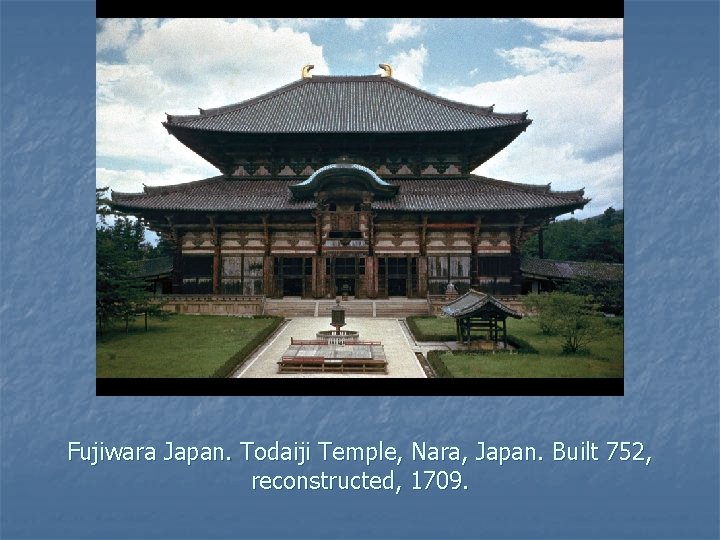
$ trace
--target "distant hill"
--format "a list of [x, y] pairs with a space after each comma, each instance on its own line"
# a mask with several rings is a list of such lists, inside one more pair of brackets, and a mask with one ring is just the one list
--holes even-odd
[[[611, 207], [599, 215], [590, 217], [582, 220], [570, 219], [551, 223], [544, 231], [543, 258], [567, 261], [592, 261], [614, 263], [624, 263], [624, 210], [616, 210]], [[527, 257], [540, 257], [538, 236], [536, 235], [524, 243], [521, 250], [523, 255]]]

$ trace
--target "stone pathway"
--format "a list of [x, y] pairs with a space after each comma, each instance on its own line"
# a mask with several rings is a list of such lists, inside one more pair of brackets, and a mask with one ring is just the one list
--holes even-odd
[[423, 351], [417, 346], [401, 320], [359, 317], [348, 317], [344, 329], [360, 331], [360, 340], [377, 340], [382, 341], [388, 365], [388, 374], [327, 374], [323, 373], [309, 374], [277, 374], [277, 363], [289, 346], [291, 337], [298, 339], [316, 339], [316, 333], [321, 330], [331, 330], [328, 318], [298, 317], [289, 320], [254, 354], [242, 366], [233, 376], [237, 378], [271, 378], [276, 377], [295, 378], [371, 378], [384, 377], [407, 378], [424, 378], [425, 374], [414, 353]]

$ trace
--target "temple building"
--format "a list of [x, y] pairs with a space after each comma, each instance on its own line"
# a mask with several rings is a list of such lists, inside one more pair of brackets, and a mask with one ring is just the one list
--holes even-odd
[[356, 298], [423, 297], [444, 292], [450, 282], [460, 295], [471, 288], [491, 294], [521, 294], [520, 244], [552, 218], [581, 208], [588, 202], [583, 191], [555, 192], [548, 186], [509, 182], [472, 174], [473, 170], [506, 147], [532, 124], [526, 113], [505, 114], [483, 107], [444, 99], [394, 79], [388, 65], [381, 76], [312, 76], [307, 65], [300, 79], [256, 98], [188, 116], [168, 115], [164, 125], [170, 134], [220, 170], [219, 176], [183, 184], [144, 188], [143, 193], [112, 193], [113, 207], [141, 218], [175, 246], [171, 277], [174, 294], [261, 295], [268, 297], [330, 298], [340, 294]]

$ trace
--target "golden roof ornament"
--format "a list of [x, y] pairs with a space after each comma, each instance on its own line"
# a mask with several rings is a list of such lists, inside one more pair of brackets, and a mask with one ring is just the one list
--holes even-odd
[[391, 78], [392, 76], [392, 68], [389, 64], [383, 63], [382, 63], [378, 65], [385, 72], [380, 76], [383, 77], [387, 77]]
[[302, 67], [301, 72], [301, 77], [302, 79], [311, 78], [312, 76], [310, 72], [315, 66], [312, 64], [307, 64]]

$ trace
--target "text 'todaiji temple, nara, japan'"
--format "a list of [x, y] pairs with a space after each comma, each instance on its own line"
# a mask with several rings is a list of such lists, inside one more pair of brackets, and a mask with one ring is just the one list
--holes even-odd
[[588, 202], [583, 191], [553, 192], [548, 185], [528, 185], [474, 175], [470, 172], [502, 150], [532, 124], [526, 113], [500, 114], [493, 109], [447, 100], [394, 79], [387, 65], [382, 76], [312, 76], [307, 65], [301, 79], [253, 99], [187, 116], [168, 115], [164, 125], [169, 133], [221, 171], [217, 177], [171, 186], [145, 187], [143, 194], [113, 193], [114, 208], [144, 218], [150, 227], [175, 244], [171, 292], [177, 294], [264, 295], [268, 297], [330, 298], [340, 294], [357, 298], [418, 297], [444, 293], [449, 282], [462, 294], [470, 288], [492, 294], [513, 295], [521, 292], [520, 244], [552, 218], [579, 209]]

